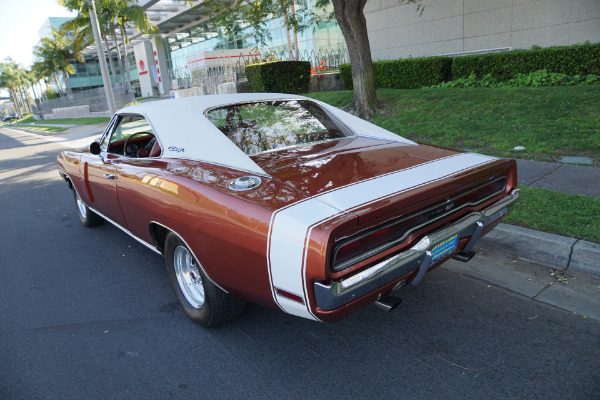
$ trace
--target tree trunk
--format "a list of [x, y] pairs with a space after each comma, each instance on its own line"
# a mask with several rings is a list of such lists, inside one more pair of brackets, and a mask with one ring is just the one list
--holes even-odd
[[119, 82], [114, 64], [111, 54], [108, 42], [106, 35], [104, 35], [103, 38], [105, 44], [106, 50], [106, 55], [108, 58], [113, 76], [114, 77], [115, 83], [120, 83]]
[[[296, 60], [300, 60], [299, 48], [298, 33], [294, 28], [294, 39], [296, 56]], [[296, 18], [296, 13], [295, 4], [294, 0], [292, 0], [291, 3], [291, 11], [294, 18]]]
[[283, 9], [284, 16], [284, 20], [286, 32], [287, 42], [289, 54], [290, 61], [294, 60], [293, 52], [293, 48], [291, 38], [290, 32], [289, 19], [287, 7], [288, 6], [284, 5], [284, 11]]
[[125, 75], [123, 67], [122, 58], [120, 49], [118, 41], [117, 42], [116, 32], [113, 24], [111, 24], [111, 31], [113, 38], [117, 51], [117, 57], [119, 70], [121, 74], [121, 82], [123, 85]]
[[19, 104], [17, 93], [17, 91], [14, 85], [15, 84], [11, 84], [11, 88], [10, 93], [12, 97], [13, 100], [13, 104], [16, 110], [16, 114], [18, 117], [18, 119], [21, 119], [23, 115]]
[[351, 66], [354, 90], [354, 94], [352, 106], [356, 115], [366, 119], [370, 118], [376, 110], [378, 106], [375, 87], [370, 46], [367, 32], [366, 19], [364, 15], [364, 6], [368, 0], [332, 0], [336, 19], [341, 29], [347, 45]]
[[28, 113], [32, 113], [32, 108], [26, 93], [23, 87], [19, 87], [19, 88], [23, 101], [24, 107]]
[[131, 84], [129, 70], [128, 58], [127, 41], [126, 32], [123, 26], [123, 24], [119, 24], [123, 44], [124, 52], [124, 56], [125, 78], [125, 82], [127, 91], [131, 91]]
[[62, 71], [64, 80], [65, 80], [65, 84], [67, 91], [68, 99], [71, 100], [72, 100], [72, 90], [70, 85], [69, 76], [67, 71]]
[[35, 83], [31, 83], [31, 87], [33, 94], [36, 107], [39, 111], [40, 105], [40, 101], [38, 98], [35, 88]]
[[64, 97], [66, 95], [63, 88], [57, 75], [57, 73], [53, 73], [52, 77], [53, 77], [57, 86], [58, 92], [59, 90], [59, 96], [61, 93]]

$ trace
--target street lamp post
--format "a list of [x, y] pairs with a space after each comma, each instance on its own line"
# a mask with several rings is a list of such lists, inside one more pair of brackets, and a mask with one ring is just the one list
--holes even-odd
[[[109, 74], [102, 44], [97, 16], [95, 3], [94, 0], [88, 0], [91, 7], [89, 14], [95, 41], [96, 43], [96, 48], [99, 60], [104, 87], [108, 105], [111, 115], [116, 112], [116, 107]], [[108, 54], [109, 58], [110, 54]]]

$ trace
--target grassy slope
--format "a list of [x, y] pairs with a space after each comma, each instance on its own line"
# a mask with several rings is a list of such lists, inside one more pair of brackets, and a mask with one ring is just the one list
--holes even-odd
[[600, 199], [582, 195], [571, 195], [538, 188], [521, 187], [521, 197], [505, 218], [504, 222], [543, 231], [600, 243]]
[[[493, 155], [553, 161], [564, 155], [592, 157], [596, 165], [600, 167], [600, 85], [587, 86], [557, 87], [489, 88], [451, 88], [406, 90], [378, 89], [378, 96], [383, 106], [381, 111], [373, 117], [372, 122], [389, 130], [411, 139], [436, 145], [472, 150]], [[349, 103], [352, 97], [351, 90], [341, 92], [315, 93], [309, 95], [339, 107]], [[513, 151], [514, 146], [526, 146], [526, 151]]]
[[[531, 159], [554, 160], [563, 155], [581, 155], [591, 157], [595, 160], [595, 165], [600, 165], [600, 86], [574, 86], [576, 87], [440, 89], [402, 90], [378, 89], [378, 96], [382, 104], [382, 111], [375, 115], [372, 122], [413, 140], [462, 149], [469, 149], [488, 154]], [[504, 220], [509, 223], [600, 243], [600, 199], [577, 195], [570, 195], [537, 188], [522, 188], [522, 197]], [[352, 100], [353, 91], [313, 93], [308, 95], [338, 107], [346, 105]], [[516, 152], [512, 149], [519, 145], [526, 146], [526, 151]]]

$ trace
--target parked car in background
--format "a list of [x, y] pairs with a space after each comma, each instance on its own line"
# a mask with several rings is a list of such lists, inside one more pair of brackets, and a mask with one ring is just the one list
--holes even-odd
[[15, 114], [12, 114], [2, 117], [1, 121], [7, 123], [12, 123], [12, 121], [17, 119], [17, 116]]
[[58, 170], [72, 190], [79, 219], [89, 228], [108, 220], [147, 247], [165, 257], [170, 282], [185, 313], [203, 326], [214, 326], [239, 316], [247, 300], [312, 320], [337, 321], [374, 302], [388, 309], [399, 303], [389, 293], [408, 283], [420, 283], [425, 273], [452, 257], [469, 261], [476, 240], [496, 226], [518, 196], [516, 162], [415, 143], [326, 104], [305, 97], [283, 94], [243, 94], [194, 97], [150, 102], [124, 108], [114, 115], [102, 137], [87, 148], [58, 154]]

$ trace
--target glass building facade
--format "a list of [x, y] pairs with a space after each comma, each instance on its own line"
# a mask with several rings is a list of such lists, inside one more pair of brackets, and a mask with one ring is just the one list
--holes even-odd
[[[253, 36], [253, 28], [240, 16], [238, 23], [241, 32], [239, 36], [228, 35], [223, 27], [216, 26], [216, 24], [209, 20], [163, 38], [163, 44], [167, 50], [167, 61], [169, 66], [171, 78], [184, 78], [188, 74], [186, 62], [186, 57], [204, 51], [243, 49], [258, 49], [264, 54], [271, 51], [280, 57], [288, 57], [289, 51], [284, 18], [278, 17], [266, 22], [266, 27], [271, 36], [264, 45], [258, 42]], [[318, 55], [335, 54], [340, 59], [337, 63], [342, 62], [344, 57], [344, 40], [341, 30], [336, 21], [323, 21], [314, 23], [302, 32], [297, 33], [299, 57], [303, 60], [318, 60]], [[296, 5], [296, 12], [299, 19], [308, 16], [309, 1], [298, 1]], [[294, 32], [290, 30], [292, 46], [295, 47]]]

